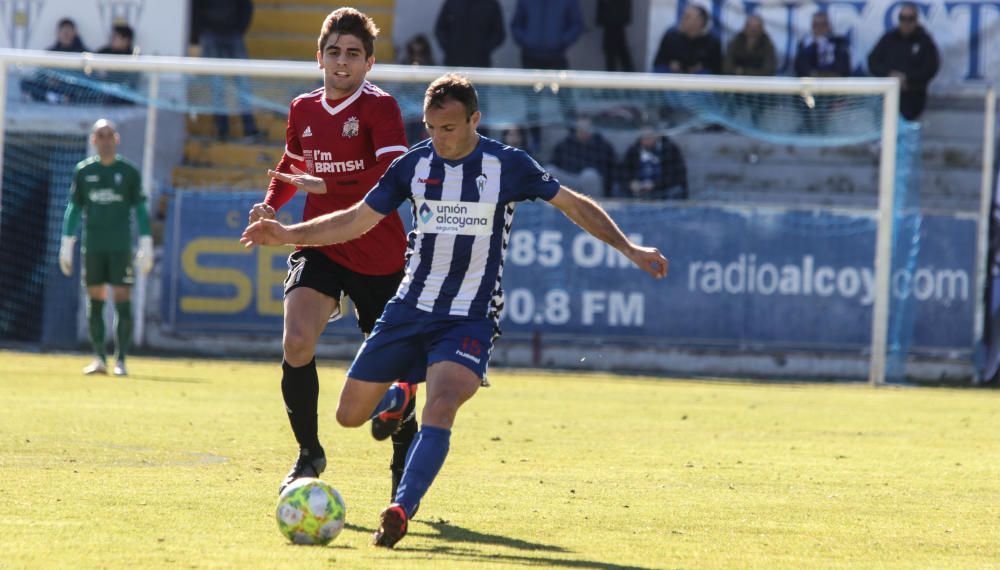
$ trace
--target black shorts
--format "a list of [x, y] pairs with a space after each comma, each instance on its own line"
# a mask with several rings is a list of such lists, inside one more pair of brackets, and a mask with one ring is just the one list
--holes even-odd
[[361, 274], [340, 265], [318, 250], [308, 248], [293, 252], [288, 259], [289, 270], [284, 283], [284, 295], [299, 287], [307, 287], [339, 300], [342, 294], [346, 294], [353, 302], [359, 327], [365, 335], [370, 333], [388, 301], [394, 296], [404, 274], [402, 270], [396, 273], [382, 276]]

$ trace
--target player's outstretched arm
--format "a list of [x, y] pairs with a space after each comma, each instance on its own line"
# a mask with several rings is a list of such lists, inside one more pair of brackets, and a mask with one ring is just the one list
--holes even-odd
[[327, 188], [323, 179], [309, 174], [293, 164], [290, 167], [292, 172], [288, 173], [272, 170], [268, 170], [268, 175], [276, 179], [294, 186], [298, 189], [314, 194], [326, 194]]
[[641, 269], [658, 279], [665, 277], [668, 271], [669, 262], [656, 248], [640, 246], [630, 241], [604, 209], [594, 201], [562, 185], [559, 191], [549, 203], [560, 209], [566, 216], [583, 229], [595, 237], [607, 243], [622, 253]]
[[374, 210], [362, 200], [348, 209], [327, 214], [302, 223], [285, 226], [272, 219], [261, 219], [250, 224], [243, 232], [240, 241], [246, 248], [258, 245], [292, 245], [319, 246], [345, 242], [359, 237], [377, 224], [385, 216]]

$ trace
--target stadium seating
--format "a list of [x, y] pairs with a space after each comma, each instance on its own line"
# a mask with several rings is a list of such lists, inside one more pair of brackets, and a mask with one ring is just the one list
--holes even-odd
[[[323, 19], [332, 9], [330, 3], [319, 0], [265, 0], [255, 2], [254, 17], [246, 39], [250, 57], [256, 59], [282, 59], [299, 60], [311, 58], [315, 54], [318, 31]], [[391, 62], [395, 60], [395, 51], [392, 42], [394, 0], [366, 0], [353, 6], [372, 16], [381, 31], [381, 40], [376, 42], [376, 60]]]
[[[255, 116], [257, 127], [261, 134], [251, 142], [242, 142], [242, 123], [238, 117], [230, 117], [230, 130], [235, 142], [219, 142], [214, 139], [215, 129], [211, 115], [188, 116], [186, 127], [191, 140], [185, 145], [184, 162], [174, 169], [173, 180], [175, 187], [211, 187], [264, 188], [268, 184], [263, 170], [274, 166], [280, 157], [285, 135], [285, 117], [260, 111]], [[254, 16], [246, 38], [247, 48], [251, 58], [258, 59], [308, 60], [315, 56], [318, 32], [323, 19], [332, 9], [330, 3], [320, 0], [264, 0], [254, 2]], [[392, 36], [394, 0], [368, 0], [354, 6], [373, 17], [380, 29], [380, 40], [376, 42], [376, 60], [394, 62], [395, 49], [391, 41]], [[205, 90], [195, 90], [190, 95], [195, 102], [208, 95]], [[275, 100], [283, 99], [255, 89], [255, 94]]]

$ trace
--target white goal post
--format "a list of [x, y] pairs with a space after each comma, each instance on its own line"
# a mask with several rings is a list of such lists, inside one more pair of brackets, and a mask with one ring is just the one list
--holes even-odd
[[[371, 79], [387, 81], [427, 82], [449, 71], [460, 71], [476, 84], [532, 86], [537, 91], [567, 87], [716, 92], [781, 94], [808, 97], [812, 95], [865, 95], [881, 97], [883, 102], [880, 159], [874, 284], [875, 290], [873, 307], [869, 380], [872, 385], [883, 384], [885, 377], [890, 298], [890, 283], [895, 169], [899, 105], [899, 82], [893, 78], [864, 78], [828, 79], [768, 77], [714, 76], [578, 71], [536, 71], [493, 69], [451, 69], [440, 67], [419, 67], [379, 64], [370, 73]], [[36, 66], [90, 71], [97, 70], [142, 72], [148, 76], [147, 91], [150, 100], [157, 100], [160, 74], [223, 75], [281, 78], [318, 79], [319, 73], [314, 62], [232, 60], [146, 56], [131, 57], [84, 54], [65, 54], [39, 51], [0, 49], [0, 117], [6, 120], [7, 70], [13, 66]], [[143, 164], [143, 183], [147, 191], [153, 187], [152, 166], [156, 143], [156, 106], [148, 107]], [[143, 312], [139, 310], [136, 321], [136, 339], [141, 344], [144, 324]], [[146, 288], [141, 282], [136, 293], [139, 306]], [[0, 148], [3, 148], [5, 130], [0, 128]], [[0, 152], [0, 173], [3, 166]]]

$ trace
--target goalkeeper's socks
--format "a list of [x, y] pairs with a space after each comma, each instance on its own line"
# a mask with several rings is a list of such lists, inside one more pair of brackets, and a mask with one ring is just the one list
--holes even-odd
[[281, 384], [282, 393], [291, 428], [300, 447], [321, 454], [322, 450], [318, 438], [318, 421], [317, 417], [319, 388], [318, 375], [314, 358], [306, 365], [299, 367], [294, 367], [283, 361], [282, 366], [283, 374]]
[[449, 449], [451, 430], [430, 426], [425, 424], [418, 433], [412, 444], [407, 458], [405, 470], [396, 495], [396, 502], [403, 506], [408, 516], [412, 516], [423, 497], [436, 477], [446, 458]]
[[374, 419], [382, 413], [389, 411], [400, 411], [407, 401], [405, 390], [401, 387], [399, 383], [395, 383], [390, 386], [377, 406], [376, 406], [369, 419]]
[[133, 325], [132, 307], [130, 300], [115, 302], [116, 319], [117, 323], [116, 328], [116, 361], [124, 362], [131, 342]]
[[89, 335], [93, 351], [98, 358], [102, 361], [106, 360], [105, 339], [105, 326], [103, 316], [103, 312], [105, 301], [100, 299], [88, 298], [88, 313]]

